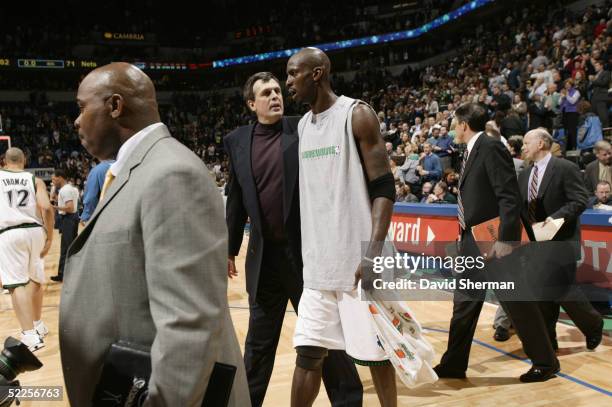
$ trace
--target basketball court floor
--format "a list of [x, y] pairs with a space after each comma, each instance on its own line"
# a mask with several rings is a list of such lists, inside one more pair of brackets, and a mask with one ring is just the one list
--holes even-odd
[[[502, 407], [525, 406], [612, 406], [612, 341], [608, 335], [595, 352], [587, 351], [582, 334], [572, 326], [560, 323], [557, 329], [560, 347], [561, 373], [555, 378], [543, 383], [523, 384], [518, 381], [518, 376], [530, 369], [518, 339], [514, 334], [508, 342], [495, 342], [492, 338], [494, 332], [492, 325], [496, 306], [488, 304], [483, 309], [472, 348], [467, 380], [446, 379], [411, 390], [406, 388], [398, 380], [399, 406], [498, 406]], [[51, 332], [45, 339], [46, 346], [35, 353], [44, 365], [40, 370], [19, 375], [22, 385], [37, 386], [63, 386], [58, 339], [58, 319], [61, 285], [50, 281], [45, 287], [43, 318]], [[268, 407], [289, 407], [291, 384], [295, 355], [292, 345], [292, 335], [297, 317], [289, 305], [279, 345], [273, 374], [264, 405]], [[451, 302], [416, 301], [408, 303], [426, 330], [426, 336], [437, 352], [436, 363], [445, 349], [452, 306]], [[248, 325], [248, 306], [244, 276], [245, 242], [237, 263], [240, 275], [229, 283], [228, 296], [232, 317], [240, 343], [243, 347]], [[12, 310], [9, 295], [0, 295], [0, 340], [10, 335], [18, 337], [19, 326]], [[359, 367], [359, 372], [364, 384], [364, 406], [374, 407], [379, 405], [368, 369]], [[55, 236], [52, 249], [46, 260], [46, 276], [55, 275], [59, 258], [59, 236]], [[65, 393], [62, 402], [24, 401], [21, 405], [25, 407], [69, 406]], [[314, 406], [330, 406], [322, 385], [321, 390]], [[612, 320], [606, 319], [607, 334], [612, 330]]]

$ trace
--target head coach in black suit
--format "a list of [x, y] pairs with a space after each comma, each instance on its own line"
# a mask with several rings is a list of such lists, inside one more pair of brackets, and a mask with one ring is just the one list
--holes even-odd
[[[237, 275], [234, 259], [241, 247], [246, 219], [250, 218], [250, 234], [246, 262], [246, 286], [249, 297], [250, 316], [244, 356], [250, 393], [253, 406], [262, 406], [273, 368], [276, 351], [288, 300], [296, 312], [303, 287], [301, 249], [298, 176], [298, 138], [297, 125], [299, 117], [283, 117], [283, 100], [280, 83], [274, 75], [268, 72], [261, 72], [250, 76], [244, 87], [244, 98], [249, 109], [257, 115], [257, 123], [238, 128], [224, 138], [225, 149], [230, 158], [230, 175], [226, 211], [229, 239], [228, 277], [232, 278]], [[361, 406], [363, 394], [362, 386], [353, 362], [349, 360], [344, 351], [331, 351], [324, 364], [323, 379], [332, 406]]]
[[[483, 222], [499, 217], [498, 241], [494, 245], [488, 257], [495, 257], [484, 270], [475, 269], [466, 271], [461, 277], [478, 280], [492, 280], [507, 272], [516, 272], [509, 264], [513, 249], [510, 243], [519, 241], [521, 233], [520, 220], [520, 195], [512, 159], [508, 151], [501, 142], [487, 136], [484, 132], [488, 116], [486, 110], [478, 104], [470, 103], [462, 106], [456, 110], [456, 142], [468, 144], [459, 183], [458, 210], [459, 230], [461, 242], [460, 254], [464, 256], [477, 256], [481, 255], [470, 229]], [[547, 380], [559, 371], [559, 364], [548, 338], [542, 314], [536, 303], [513, 301], [512, 295], [504, 292], [495, 291], [516, 329], [526, 354], [532, 361], [533, 367], [519, 379], [524, 382]], [[467, 369], [471, 344], [487, 290], [457, 288], [454, 293], [453, 314], [451, 319], [447, 351], [443, 356], [439, 365], [434, 368], [440, 378], [464, 378]]]
[[[556, 219], [563, 219], [564, 223], [551, 241], [535, 243], [531, 245], [531, 254], [529, 264], [532, 270], [531, 275], [538, 275], [539, 291], [543, 301], [539, 303], [547, 325], [548, 332], [554, 348], [558, 348], [555, 329], [560, 304], [586, 337], [586, 345], [589, 350], [598, 346], [602, 339], [603, 320], [601, 316], [586, 299], [584, 295], [575, 284], [576, 262], [580, 257], [580, 228], [579, 217], [586, 207], [589, 194], [585, 186], [578, 166], [570, 161], [552, 156], [550, 152], [553, 141], [552, 137], [543, 127], [529, 131], [525, 136], [522, 149], [525, 156], [533, 164], [522, 172], [518, 179], [523, 203], [522, 217], [528, 225], [538, 222], [546, 222]], [[527, 227], [530, 238], [534, 240], [531, 227]]]

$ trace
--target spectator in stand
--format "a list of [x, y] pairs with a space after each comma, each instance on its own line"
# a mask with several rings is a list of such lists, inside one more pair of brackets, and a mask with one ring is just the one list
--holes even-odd
[[612, 207], [611, 184], [607, 181], [598, 181], [596, 189], [595, 196], [591, 197], [587, 205], [587, 209], [600, 209], [611, 210], [606, 207]]
[[507, 139], [513, 136], [517, 135], [521, 136], [525, 134], [525, 125], [523, 120], [521, 119], [516, 111], [512, 109], [510, 109], [505, 117], [501, 121], [500, 131], [501, 135]]
[[611, 76], [610, 71], [606, 70], [604, 67], [603, 61], [598, 60], [594, 62], [594, 67], [596, 74], [589, 76], [590, 85], [592, 88], [591, 102], [594, 110], [600, 120], [601, 124], [605, 129], [609, 125], [607, 104], [609, 99], [608, 92], [611, 80]]
[[440, 180], [442, 173], [442, 169], [439, 157], [432, 152], [432, 148], [431, 144], [427, 142], [423, 144], [423, 152], [420, 157], [420, 164], [418, 168], [417, 166], [417, 171], [420, 176], [422, 181], [425, 182], [427, 181], [436, 182]]
[[448, 191], [448, 187], [446, 183], [442, 181], [437, 182], [433, 189], [433, 193], [428, 196], [425, 203], [443, 203], [456, 204], [457, 200], [455, 196]]
[[550, 112], [546, 108], [544, 103], [542, 95], [536, 94], [531, 98], [528, 105], [529, 119], [529, 130], [535, 129], [541, 127], [546, 127], [548, 121], [548, 117]]
[[522, 144], [523, 136], [513, 136], [508, 139], [508, 146], [511, 156], [512, 156], [516, 174], [517, 178], [524, 168], [524, 162], [521, 156], [522, 148]]
[[492, 99], [490, 103], [494, 111], [505, 111], [511, 108], [512, 100], [507, 94], [502, 93], [499, 85], [494, 85], [492, 88]]
[[586, 154], [591, 154], [596, 142], [603, 140], [602, 127], [599, 117], [592, 112], [591, 105], [588, 101], [583, 100], [579, 102], [577, 109], [579, 114], [579, 118], [577, 136], [577, 146], [583, 156]]
[[595, 155], [596, 160], [588, 164], [585, 169], [584, 176], [585, 187], [587, 188], [589, 195], [593, 194], [596, 186], [599, 181], [606, 181], [612, 184], [612, 147], [609, 142], [603, 140], [595, 143], [593, 151]]
[[406, 184], [400, 183], [396, 185], [396, 202], [417, 203], [419, 202], [418, 198], [413, 194], [411, 192], [410, 186]]
[[453, 152], [452, 147], [452, 140], [450, 137], [446, 126], [441, 126], [437, 125], [438, 129], [432, 133], [432, 137], [428, 141], [431, 145], [434, 152], [440, 159], [441, 167], [443, 171], [450, 167], [451, 167], [451, 156]]
[[409, 144], [404, 148], [405, 158], [405, 162], [398, 168], [399, 179], [404, 183], [410, 186], [412, 191], [418, 194], [421, 189], [420, 177], [418, 173], [419, 161], [419, 157], [416, 152], [416, 148], [413, 144]]
[[429, 196], [432, 192], [433, 186], [431, 182], [425, 182], [422, 187], [421, 194], [420, 193], [421, 200], [420, 198], [420, 203], [427, 203], [427, 200]]
[[[579, 115], [577, 111], [577, 105], [581, 95], [579, 91], [574, 86], [574, 81], [571, 79], [567, 79], [564, 84], [564, 87], [561, 91], [560, 106], [565, 134], [566, 146], [566, 150], [574, 150], [576, 147], [576, 140]], [[536, 128], [530, 126], [530, 129]]]

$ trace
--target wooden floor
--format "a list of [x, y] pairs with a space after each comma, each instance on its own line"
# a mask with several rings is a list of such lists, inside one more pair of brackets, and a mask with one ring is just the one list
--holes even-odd
[[[405, 389], [398, 381], [400, 406], [559, 406], [612, 406], [612, 341], [608, 337], [594, 353], [586, 350], [583, 337], [577, 329], [559, 323], [558, 334], [561, 348], [560, 357], [563, 375], [544, 383], [522, 384], [516, 378], [530, 368], [526, 362], [510, 357], [507, 353], [524, 357], [520, 343], [515, 335], [505, 343], [494, 342], [492, 324], [495, 307], [486, 304], [481, 315], [474, 344], [472, 348], [467, 380], [444, 380], [412, 390]], [[24, 374], [19, 377], [23, 385], [63, 385], [57, 332], [60, 285], [50, 281], [45, 287], [43, 318], [50, 328], [50, 334], [45, 340], [46, 346], [36, 353], [44, 365], [40, 370]], [[295, 356], [291, 340], [296, 319], [294, 313], [289, 309], [286, 316], [272, 378], [264, 405], [272, 407], [288, 406]], [[436, 349], [438, 360], [445, 348], [451, 311], [451, 302], [410, 302], [410, 306], [420, 321], [428, 330], [427, 337]], [[248, 315], [244, 276], [244, 246], [238, 261], [240, 277], [230, 282], [228, 295], [232, 317], [242, 347], [248, 326]], [[10, 335], [18, 337], [19, 326], [13, 313], [9, 295], [0, 295], [0, 339]], [[368, 369], [358, 368], [364, 384], [364, 406], [379, 406]], [[59, 254], [59, 239], [56, 235], [53, 247], [46, 261], [47, 276], [55, 275]], [[65, 395], [63, 402], [22, 402], [23, 407], [69, 406]], [[323, 387], [315, 403], [316, 407], [329, 404]]]

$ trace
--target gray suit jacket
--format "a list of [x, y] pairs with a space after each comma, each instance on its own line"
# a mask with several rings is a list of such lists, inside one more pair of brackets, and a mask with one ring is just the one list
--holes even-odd
[[224, 223], [222, 199], [205, 166], [197, 156], [173, 138], [164, 125], [150, 134], [137, 146], [101, 201], [88, 224], [69, 249], [60, 307], [60, 351], [67, 393], [72, 407], [89, 406], [102, 369], [105, 356], [112, 343], [121, 339], [151, 347], [152, 370], [147, 406], [200, 406], [215, 362], [227, 363], [238, 367], [229, 405], [240, 407], [250, 405], [243, 362], [228, 308], [226, 264], [227, 252], [227, 234]]

